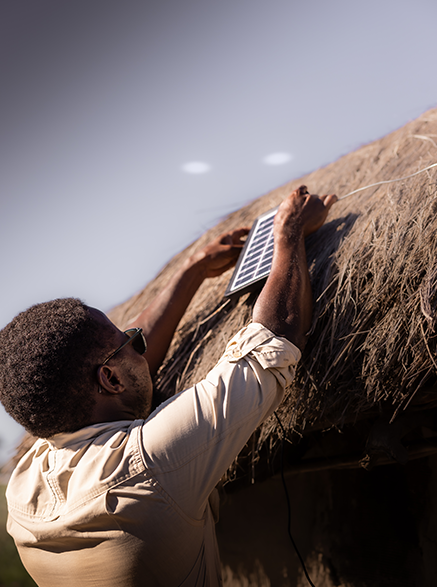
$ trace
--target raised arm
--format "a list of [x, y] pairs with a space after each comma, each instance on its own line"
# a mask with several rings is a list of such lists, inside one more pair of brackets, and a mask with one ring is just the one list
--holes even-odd
[[176, 329], [191, 300], [205, 278], [218, 276], [234, 265], [243, 246], [242, 237], [248, 233], [249, 228], [241, 228], [222, 235], [205, 247], [187, 259], [165, 288], [140, 315], [131, 325], [142, 328], [148, 343], [147, 357], [151, 374], [155, 375], [164, 359]]
[[277, 335], [285, 337], [302, 350], [306, 341], [306, 334], [311, 326], [312, 310], [312, 296], [304, 242], [305, 237], [318, 229], [324, 222], [331, 207], [337, 200], [336, 195], [316, 196], [308, 194], [306, 186], [300, 186], [281, 204], [274, 220], [274, 251], [271, 271], [266, 283], [255, 305], [253, 313], [253, 321], [261, 323]]

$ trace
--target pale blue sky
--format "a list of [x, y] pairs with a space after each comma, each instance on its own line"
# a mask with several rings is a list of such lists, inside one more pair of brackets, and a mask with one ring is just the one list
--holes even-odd
[[[269, 190], [394, 130], [437, 104], [436, 37], [437, 5], [434, 0], [308, 0], [304, 2], [280, 0], [154, 0], [4, 0], [0, 6], [1, 140], [0, 175], [1, 210], [0, 221], [2, 293], [0, 328], [7, 324], [15, 314], [36, 302], [72, 294], [105, 311], [132, 295], [156, 274], [165, 262], [224, 215]], [[7, 457], [22, 431], [0, 410], [1, 461]], [[205, 173], [189, 174], [183, 166], [194, 161], [206, 164]], [[290, 154], [279, 165], [268, 165], [265, 158], [276, 153]]]

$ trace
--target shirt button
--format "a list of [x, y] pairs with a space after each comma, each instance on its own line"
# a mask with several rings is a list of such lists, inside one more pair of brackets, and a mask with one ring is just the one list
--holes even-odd
[[241, 358], [242, 354], [240, 350], [239, 349], [235, 349], [237, 350], [234, 350], [232, 354], [233, 354], [233, 357], [239, 359], [237, 358]]

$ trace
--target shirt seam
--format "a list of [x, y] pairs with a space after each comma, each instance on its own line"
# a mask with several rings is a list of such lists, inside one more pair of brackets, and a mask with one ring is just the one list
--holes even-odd
[[[52, 518], [59, 518], [68, 515], [89, 502], [97, 498], [118, 485], [142, 473], [147, 472], [147, 468], [142, 457], [138, 450], [138, 443], [134, 448], [131, 470], [112, 479], [94, 490], [90, 490], [81, 500], [73, 501], [66, 510], [65, 512], [60, 511], [57, 515], [54, 516], [56, 508], [60, 500], [56, 500], [56, 495], [50, 483], [48, 482], [50, 488], [55, 497], [55, 502], [48, 512], [32, 513], [27, 507], [22, 507], [10, 499], [8, 499], [8, 509], [13, 510], [26, 516], [32, 519], [42, 520]], [[69, 501], [61, 500], [65, 505]], [[52, 472], [53, 468], [49, 471]]]
[[[179, 465], [169, 469], [164, 469], [159, 466], [160, 473], [165, 474], [175, 472], [186, 466], [201, 455], [208, 451], [210, 446], [215, 446], [235, 431], [233, 430], [240, 428], [242, 424], [248, 420], [250, 416], [255, 411], [255, 407], [249, 414], [245, 413], [243, 417], [218, 435], [207, 443], [203, 449], [199, 447], [197, 452], [193, 453]], [[150, 471], [147, 465], [146, 458], [146, 449], [143, 445], [142, 438], [138, 439], [139, 448], [143, 461], [144, 466]], [[151, 475], [155, 475], [152, 472]]]

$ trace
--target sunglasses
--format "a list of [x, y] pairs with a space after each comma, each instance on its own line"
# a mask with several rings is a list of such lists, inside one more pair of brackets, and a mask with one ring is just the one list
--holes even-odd
[[126, 346], [131, 343], [134, 349], [137, 353], [141, 355], [145, 353], [147, 349], [147, 344], [141, 328], [131, 328], [123, 332], [129, 337], [127, 341], [119, 347], [113, 352], [103, 361], [102, 365], [104, 365]]

